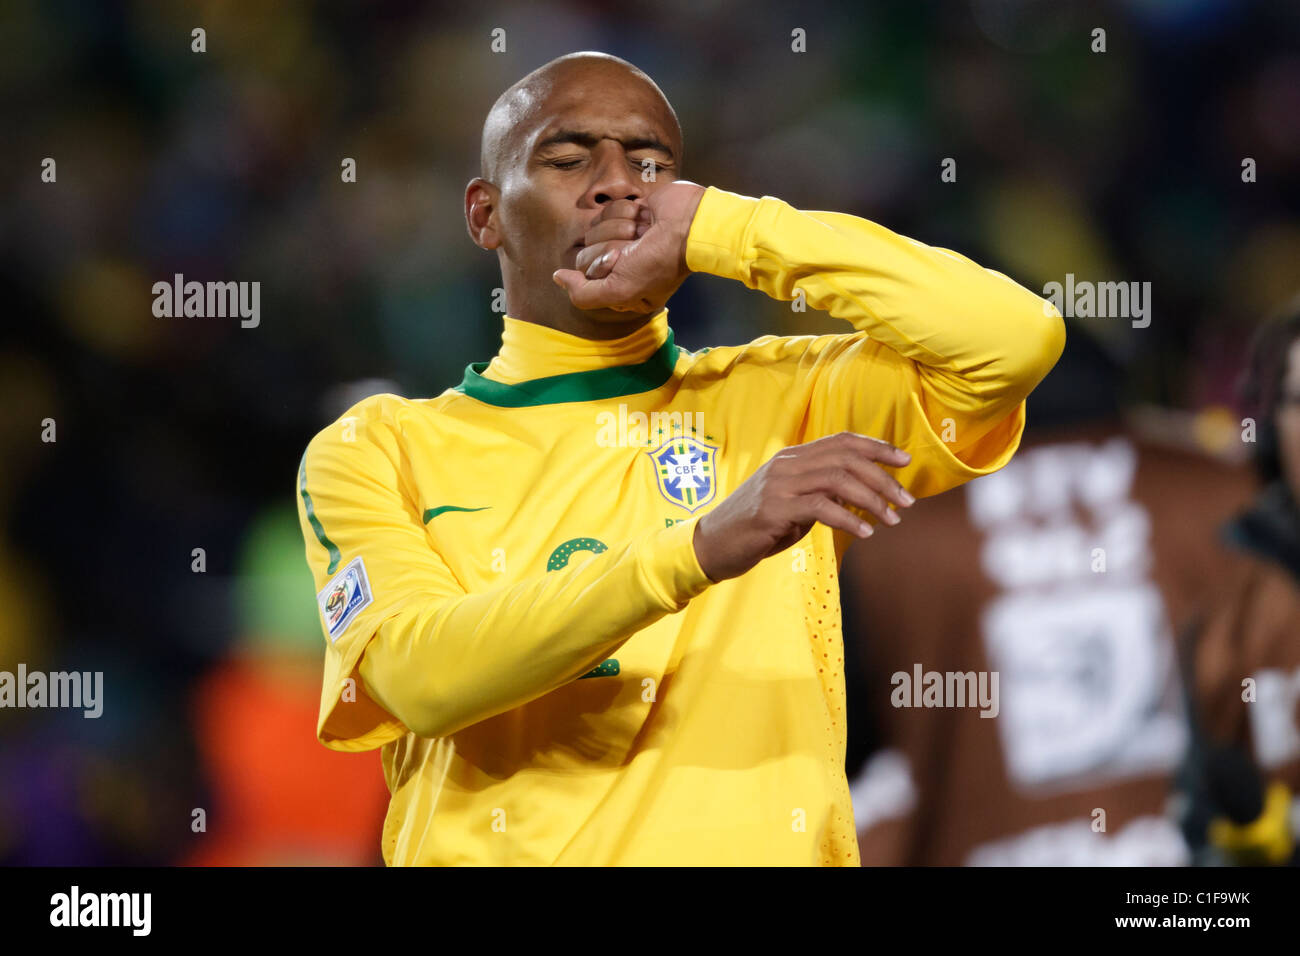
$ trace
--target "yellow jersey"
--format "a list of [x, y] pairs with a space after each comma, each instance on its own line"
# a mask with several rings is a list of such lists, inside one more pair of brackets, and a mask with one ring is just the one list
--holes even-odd
[[428, 400], [376, 395], [356, 405], [311, 440], [297, 474], [297, 498], [307, 557], [317, 583], [326, 655], [317, 738], [342, 752], [380, 748], [391, 799], [381, 842], [387, 864], [662, 865], [857, 865], [857, 842], [845, 769], [846, 719], [837, 569], [850, 537], [819, 524], [800, 542], [735, 579], [713, 584], [698, 565], [692, 538], [696, 521], [782, 448], [848, 429], [892, 443], [911, 453], [910, 465], [890, 470], [916, 498], [934, 495], [1005, 465], [1021, 441], [1027, 395], [1055, 363], [1064, 345], [1064, 321], [1042, 297], [952, 251], [932, 248], [849, 214], [798, 210], [774, 197], [753, 198], [710, 187], [701, 199], [686, 242], [689, 269], [734, 279], [783, 301], [797, 298], [853, 325], [844, 334], [760, 338], [746, 345], [688, 352], [674, 343], [666, 310], [625, 339], [595, 343], [508, 317], [499, 356], [468, 367], [462, 384]]

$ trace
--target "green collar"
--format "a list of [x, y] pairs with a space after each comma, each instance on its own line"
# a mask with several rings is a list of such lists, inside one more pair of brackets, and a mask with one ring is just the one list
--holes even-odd
[[664, 385], [672, 375], [679, 352], [671, 328], [663, 345], [645, 361], [639, 364], [609, 367], [545, 377], [510, 385], [483, 378], [482, 373], [488, 362], [473, 363], [467, 366], [463, 382], [454, 389], [489, 405], [513, 408], [551, 404], [596, 401], [651, 391]]

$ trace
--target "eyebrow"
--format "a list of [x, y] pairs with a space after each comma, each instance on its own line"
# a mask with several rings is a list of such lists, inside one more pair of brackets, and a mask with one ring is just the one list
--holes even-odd
[[[548, 146], [564, 143], [579, 145], [589, 149], [594, 147], [603, 137], [587, 131], [570, 129], [561, 129], [538, 142], [532, 152], [537, 153]], [[652, 137], [632, 137], [618, 140], [627, 152], [641, 149], [652, 149], [665, 153], [670, 159], [675, 157], [671, 148], [656, 138]]]

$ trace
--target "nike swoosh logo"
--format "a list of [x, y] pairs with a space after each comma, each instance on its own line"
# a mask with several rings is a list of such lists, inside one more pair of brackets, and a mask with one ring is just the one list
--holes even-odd
[[479, 508], [469, 508], [449, 505], [425, 510], [423, 517], [423, 522], [427, 523], [433, 518], [448, 512], [473, 512], [485, 510], [489, 510], [490, 506]]

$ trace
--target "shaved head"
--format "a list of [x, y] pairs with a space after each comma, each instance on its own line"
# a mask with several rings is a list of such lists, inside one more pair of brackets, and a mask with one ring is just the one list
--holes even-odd
[[480, 161], [480, 176], [490, 182], [499, 184], [507, 166], [523, 160], [528, 133], [546, 120], [545, 103], [569, 81], [584, 79], [599, 82], [607, 77], [611, 82], [639, 82], [645, 84], [659, 101], [675, 135], [677, 160], [680, 166], [681, 129], [675, 112], [660, 88], [648, 75], [627, 61], [612, 55], [594, 51], [583, 51], [567, 54], [552, 60], [523, 77], [500, 95], [489, 111], [482, 130]]
[[590, 338], [613, 338], [626, 333], [650, 317], [612, 309], [579, 310], [552, 278], [557, 269], [573, 269], [604, 209], [616, 203], [623, 213], [604, 229], [627, 232], [616, 239], [628, 243], [635, 237], [636, 217], [643, 215], [652, 196], [681, 177], [682, 134], [678, 118], [660, 88], [643, 72], [622, 59], [599, 52], [578, 52], [554, 59], [510, 86], [494, 103], [484, 123], [481, 144], [481, 172], [465, 189], [465, 218], [471, 240], [499, 257], [508, 315]]

